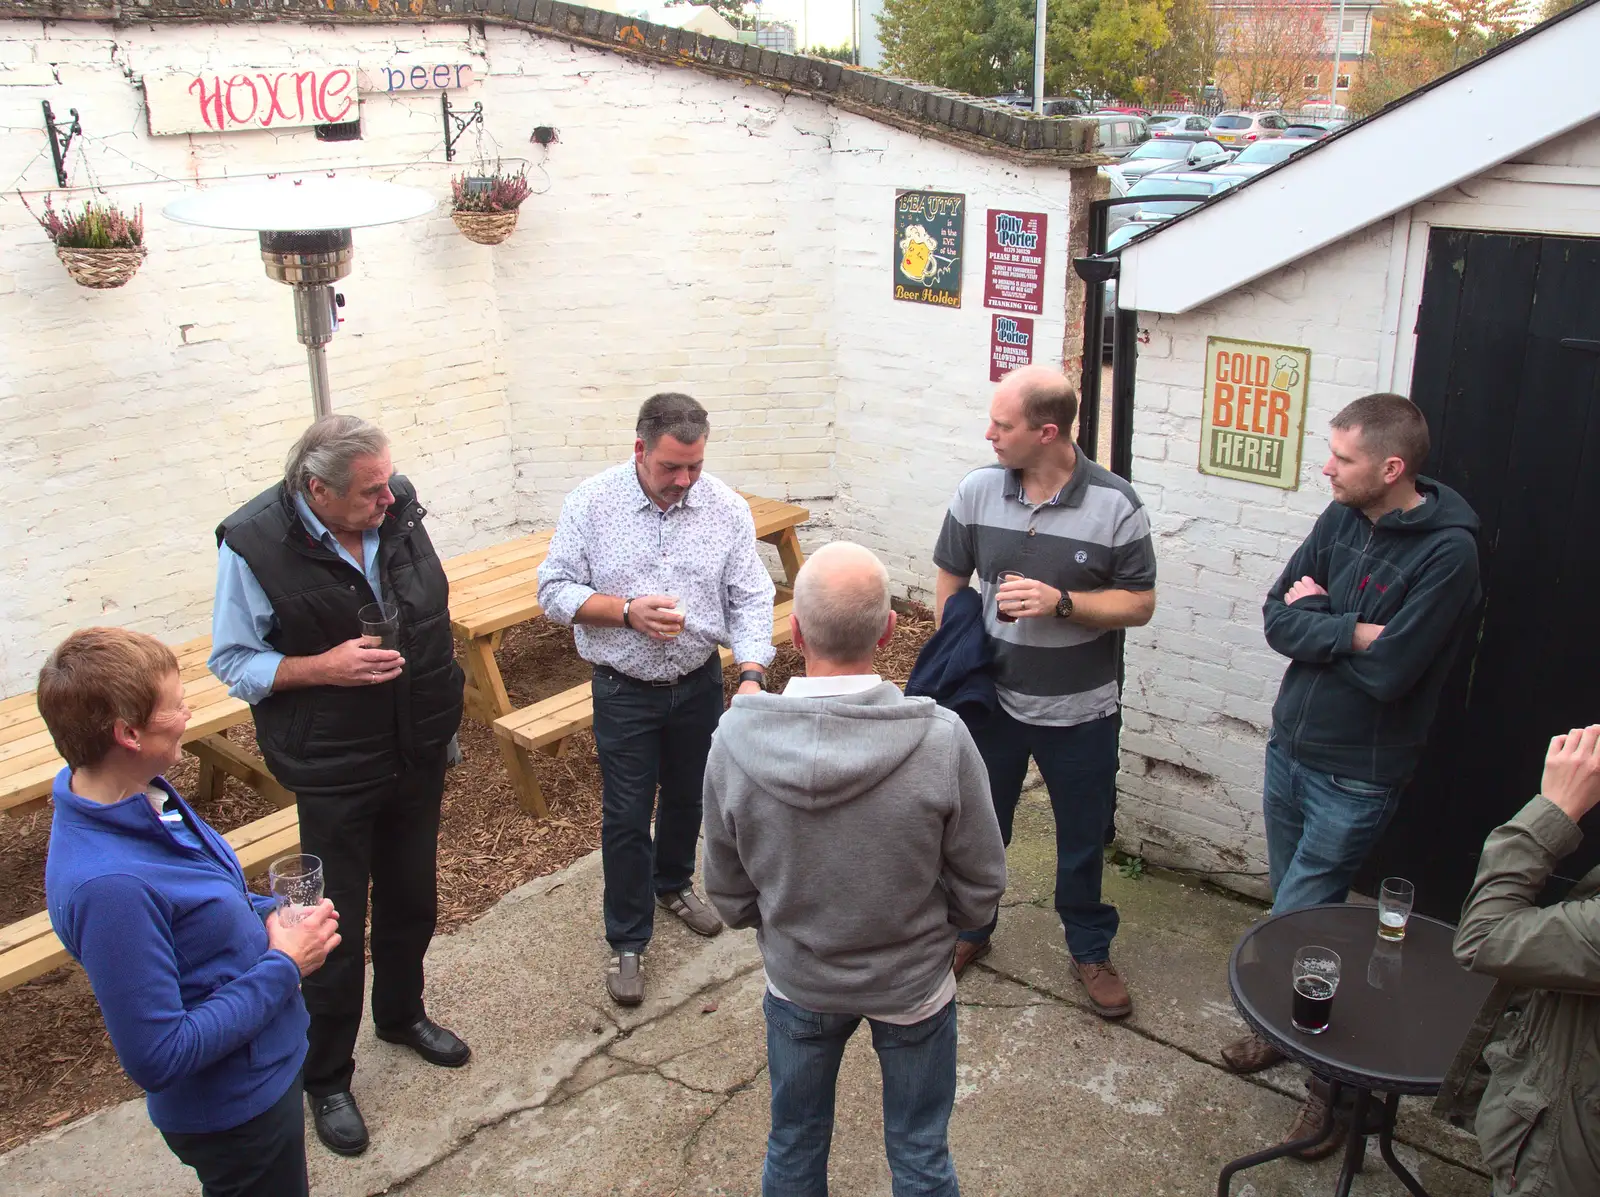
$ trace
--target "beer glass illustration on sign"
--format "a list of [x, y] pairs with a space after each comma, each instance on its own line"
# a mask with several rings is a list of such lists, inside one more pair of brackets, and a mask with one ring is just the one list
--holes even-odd
[[937, 243], [922, 225], [910, 225], [900, 243], [902, 254], [899, 266], [901, 273], [914, 282], [931, 283], [939, 273], [938, 259], [933, 255]]
[[1272, 388], [1278, 390], [1288, 390], [1299, 382], [1300, 374], [1298, 364], [1294, 358], [1288, 355], [1280, 355], [1275, 361]]

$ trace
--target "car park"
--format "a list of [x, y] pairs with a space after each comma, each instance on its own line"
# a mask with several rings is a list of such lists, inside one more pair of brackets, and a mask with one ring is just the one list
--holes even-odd
[[1242, 182], [1239, 176], [1220, 176], [1213, 172], [1155, 172], [1129, 187], [1127, 199], [1153, 197], [1145, 202], [1124, 204], [1111, 208], [1108, 219], [1108, 231], [1114, 231], [1129, 223], [1158, 223], [1189, 210]]
[[[1103, 297], [1103, 357], [1110, 357], [1112, 353], [1117, 287], [1116, 279], [1112, 278], [1104, 284]], [[1138, 222], [1125, 223], [1108, 235], [1105, 253], [1115, 253], [1136, 236], [1156, 226], [1152, 223]]]
[[1288, 124], [1287, 118], [1276, 112], [1225, 112], [1212, 119], [1210, 130], [1213, 139], [1228, 148], [1240, 149], [1259, 140], [1281, 137]]
[[1097, 150], [1117, 160], [1125, 159], [1134, 149], [1150, 140], [1150, 132], [1143, 119], [1134, 115], [1122, 113], [1103, 112], [1090, 115], [1098, 124]]
[[1262, 172], [1315, 144], [1311, 139], [1285, 137], [1268, 141], [1258, 142], [1243, 149], [1229, 162], [1214, 169], [1214, 174], [1226, 177], [1246, 178]]
[[1194, 141], [1208, 140], [1211, 118], [1199, 113], [1157, 113], [1146, 119], [1154, 137]]
[[1155, 137], [1139, 146], [1126, 156], [1120, 164], [1121, 173], [1130, 184], [1154, 171], [1179, 169], [1205, 171], [1221, 166], [1230, 160], [1230, 153], [1215, 141], [1203, 141], [1192, 143], [1171, 138]]

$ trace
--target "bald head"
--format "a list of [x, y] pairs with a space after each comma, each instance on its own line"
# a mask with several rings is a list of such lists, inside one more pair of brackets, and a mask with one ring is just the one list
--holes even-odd
[[809, 557], [796, 577], [794, 593], [794, 622], [798, 626], [808, 666], [813, 672], [818, 662], [848, 664], [869, 661], [879, 640], [892, 628], [888, 574], [884, 566], [874, 554], [858, 544], [841, 541], [827, 544]]
[[1039, 430], [1048, 425], [1056, 425], [1058, 437], [1070, 438], [1078, 407], [1077, 395], [1064, 374], [1059, 370], [1044, 364], [1031, 364], [1009, 372], [997, 387], [995, 399], [1014, 403], [1029, 428]]

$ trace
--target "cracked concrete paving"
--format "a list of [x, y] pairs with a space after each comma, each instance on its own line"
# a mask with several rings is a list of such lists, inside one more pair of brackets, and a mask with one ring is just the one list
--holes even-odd
[[[603, 997], [599, 859], [595, 856], [518, 889], [468, 929], [436, 941], [429, 958], [430, 1011], [474, 1044], [474, 1060], [460, 1072], [432, 1069], [365, 1034], [359, 1046], [356, 1090], [373, 1132], [373, 1148], [360, 1160], [343, 1160], [310, 1146], [313, 1191], [331, 1194], [405, 1193], [419, 1197], [510, 1197], [530, 1194], [730, 1197], [757, 1193], [768, 1118], [761, 975], [753, 935], [731, 932], [706, 942], [664, 919], [647, 960], [647, 1003], [620, 1011]], [[1211, 1193], [1223, 1162], [1277, 1140], [1304, 1090], [1290, 1067], [1239, 1079], [1216, 1067], [1217, 1049], [1241, 1030], [1225, 988], [1227, 951], [1261, 909], [1169, 873], [1128, 880], [1108, 866], [1106, 888], [1124, 916], [1116, 955], [1135, 993], [1134, 1017], [1115, 1025], [1093, 1017], [1069, 972], [1058, 922], [1050, 905], [1054, 857], [1048, 808], [1037, 791], [1024, 798], [1010, 855], [1011, 886], [993, 954], [960, 983], [958, 1097], [950, 1134], [964, 1191], [979, 1195], [1081, 1194], [1108, 1197]], [[0, 1190], [23, 1197], [105, 1192], [107, 1160], [118, 1160], [115, 1191], [133, 1197], [196, 1192], [192, 1176], [173, 1161], [135, 1102], [51, 1133], [0, 1159]], [[865, 1027], [853, 1038], [842, 1069], [831, 1171], [833, 1192], [888, 1197], [876, 1062]], [[1406, 1111], [1399, 1152], [1434, 1197], [1484, 1197], [1474, 1142], [1412, 1105]], [[1279, 1162], [1243, 1175], [1258, 1197], [1331, 1193], [1336, 1165]], [[1354, 1191], [1363, 1197], [1403, 1194], [1373, 1153]]]

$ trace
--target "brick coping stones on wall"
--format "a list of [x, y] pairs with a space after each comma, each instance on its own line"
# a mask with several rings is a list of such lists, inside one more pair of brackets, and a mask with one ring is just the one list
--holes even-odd
[[996, 102], [861, 70], [832, 61], [784, 53], [555, 0], [0, 0], [0, 19], [98, 21], [120, 24], [136, 22], [243, 23], [280, 20], [363, 25], [478, 22], [512, 27], [653, 62], [684, 66], [788, 93], [804, 94], [892, 126], [979, 152], [1027, 164], [1070, 168], [1100, 165], [1111, 159], [1094, 151], [1098, 122], [1079, 118], [1042, 117]]

